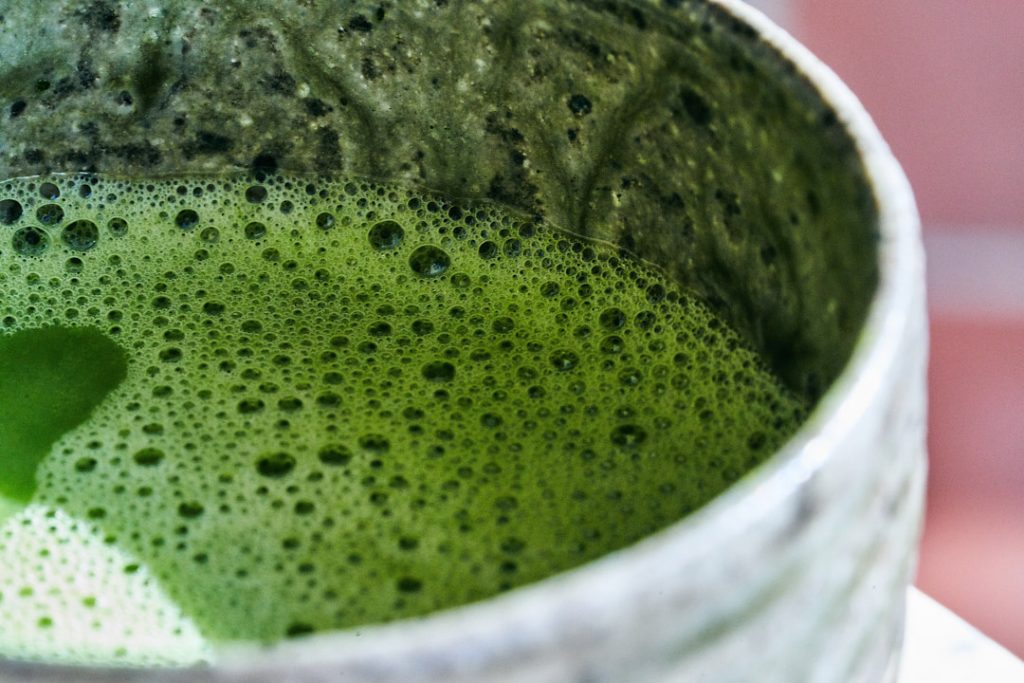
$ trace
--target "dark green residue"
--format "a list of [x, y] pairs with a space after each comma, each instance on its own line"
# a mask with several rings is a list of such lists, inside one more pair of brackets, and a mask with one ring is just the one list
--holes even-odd
[[126, 355], [113, 341], [97, 330], [81, 328], [48, 327], [21, 331], [12, 335], [0, 336], [0, 396], [3, 402], [0, 418], [0, 496], [26, 504], [36, 491], [36, 467], [63, 434], [84, 422], [109, 393], [125, 379], [127, 368]]

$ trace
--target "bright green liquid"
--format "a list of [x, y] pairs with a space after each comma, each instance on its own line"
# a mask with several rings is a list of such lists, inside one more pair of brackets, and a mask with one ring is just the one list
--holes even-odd
[[694, 511], [768, 456], [798, 425], [805, 410], [718, 319], [653, 269], [604, 245], [586, 243], [491, 206], [461, 207], [396, 187], [282, 177], [252, 188], [250, 182], [188, 178], [147, 183], [58, 179], [59, 200], [42, 199], [39, 181], [9, 181], [0, 198], [17, 201], [22, 213], [0, 229], [0, 391], [12, 408], [0, 420], [0, 490], [8, 516], [0, 531], [0, 655], [85, 661], [177, 662], [208, 656], [208, 644], [237, 639], [266, 640], [409, 617], [478, 600], [559, 572], [632, 543]]

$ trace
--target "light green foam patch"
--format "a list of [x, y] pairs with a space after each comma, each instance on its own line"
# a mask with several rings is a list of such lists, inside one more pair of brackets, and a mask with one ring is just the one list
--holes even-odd
[[32, 504], [0, 526], [0, 557], [21, 560], [16, 562], [0, 561], [0, 653], [21, 658], [66, 663], [139, 663], [163, 665], [206, 660], [210, 657], [209, 646], [194, 624], [164, 592], [147, 567], [121, 549], [104, 542], [99, 529], [75, 519], [62, 510]]
[[[36, 611], [11, 610], [0, 655], [75, 659], [90, 647], [71, 629], [55, 629], [69, 607], [92, 595], [99, 601], [144, 569], [151, 592], [132, 592], [134, 609], [101, 628], [123, 662], [191, 662], [220, 642], [279, 638], [412, 617], [478, 600], [568, 569], [628, 545], [697, 509], [766, 458], [798, 425], [805, 411], [731, 330], [657, 270], [604, 244], [590, 243], [493, 205], [461, 205], [418, 190], [353, 180], [276, 176], [263, 180], [198, 177], [135, 181], [89, 177], [10, 180], [0, 188], [0, 334], [12, 337], [43, 327], [98, 330], [125, 351], [127, 375], [85, 421], [61, 435], [37, 467], [34, 504], [72, 521], [26, 544], [16, 516], [6, 520], [0, 562], [10, 574], [33, 577]], [[132, 635], [166, 633], [142, 617], [170, 613], [189, 644], [159, 658], [121, 633], [124, 619], [133, 622]], [[78, 556], [84, 579], [48, 569], [58, 554], [40, 554], [66, 542], [86, 550]], [[54, 623], [43, 628], [37, 619], [46, 610]]]

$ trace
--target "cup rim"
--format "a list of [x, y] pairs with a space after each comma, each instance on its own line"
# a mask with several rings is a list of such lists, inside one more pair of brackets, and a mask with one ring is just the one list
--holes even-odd
[[[647, 568], [715, 552], [723, 530], [751, 529], [829, 463], [829, 444], [841, 442], [851, 436], [878, 393], [891, 383], [900, 350], [897, 342], [913, 322], [911, 314], [917, 304], [924, 265], [918, 213], [908, 179], [866, 109], [839, 77], [807, 48], [760, 11], [740, 0], [705, 0], [710, 5], [748, 25], [763, 42], [797, 70], [837, 114], [839, 123], [853, 140], [879, 210], [879, 282], [852, 356], [805, 423], [769, 460], [694, 513], [636, 543], [585, 564], [498, 596], [417, 618], [318, 634], [265, 647], [249, 643], [233, 643], [220, 647], [217, 661], [203, 667], [242, 681], [248, 672], [266, 672], [299, 666], [306, 668], [349, 661], [376, 662], [387, 660], [412, 672], [425, 660], [437, 661], [437, 652], [454, 652], [471, 644], [484, 646], [489, 654], [503, 651], [500, 643], [516, 624], [528, 623], [548, 636], [547, 648], [569, 638], [557, 630], [567, 611], [587, 604], [585, 596], [592, 595], [627, 605], [637, 583], [627, 578], [644, 576]], [[78, 672], [82, 679], [95, 679], [114, 668], [7, 661], [0, 660], [0, 674], [8, 667], [34, 672], [50, 671], [59, 679], [69, 672]], [[165, 675], [191, 671], [187, 668], [164, 670]], [[150, 680], [158, 672], [147, 669]]]

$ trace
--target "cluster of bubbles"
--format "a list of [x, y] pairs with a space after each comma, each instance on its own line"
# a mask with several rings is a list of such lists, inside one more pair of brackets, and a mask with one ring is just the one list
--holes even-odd
[[[180, 611], [211, 642], [241, 639], [269, 640], [413, 616], [474, 601], [559, 572], [636, 541], [692, 512], [755, 466], [796, 428], [805, 411], [732, 331], [655, 269], [634, 258], [487, 204], [461, 205], [417, 190], [354, 180], [277, 175], [259, 179], [197, 177], [135, 181], [80, 176], [7, 181], [0, 189], [0, 335], [50, 325], [94, 327], [115, 340], [128, 356], [128, 377], [85, 423], [63, 437], [40, 467], [34, 504], [60, 510], [78, 522], [51, 529], [47, 544], [55, 549], [78, 533], [119, 551], [83, 558], [90, 581], [36, 586], [32, 602], [0, 594], [4, 631], [45, 644], [56, 626], [115, 580], [144, 568]], [[11, 539], [17, 516], [0, 529], [0, 562], [13, 573], [48, 562]], [[122, 647], [125, 660], [146, 662], [144, 655]]]

